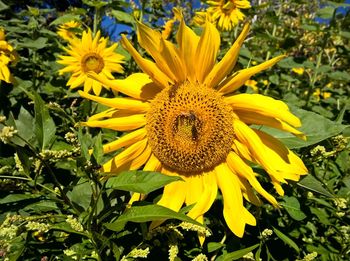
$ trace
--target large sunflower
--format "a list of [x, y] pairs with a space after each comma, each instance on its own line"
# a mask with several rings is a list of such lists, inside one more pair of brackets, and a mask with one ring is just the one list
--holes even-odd
[[[308, 172], [300, 158], [275, 138], [248, 125], [254, 124], [270, 126], [303, 137], [302, 133], [294, 128], [301, 125], [300, 120], [290, 112], [286, 104], [272, 98], [257, 94], [240, 94], [236, 92], [251, 76], [272, 66], [285, 56], [279, 56], [254, 67], [237, 71], [233, 75], [229, 75], [237, 60], [240, 48], [249, 30], [249, 25], [245, 25], [241, 34], [220, 62], [215, 62], [220, 44], [220, 37], [216, 28], [210, 23], [206, 24], [200, 37], [196, 35], [186, 24], [178, 12], [180, 21], [176, 45], [164, 39], [159, 32], [139, 23], [137, 34], [139, 43], [153, 58], [154, 62], [142, 57], [124, 36], [122, 42], [144, 73], [132, 74], [124, 80], [110, 80], [93, 73], [90, 76], [117, 91], [130, 97], [103, 98], [80, 92], [82, 96], [112, 108], [93, 116], [83, 125], [130, 132], [118, 139], [103, 146], [104, 154], [124, 148], [125, 149], [103, 165], [103, 172], [118, 172], [124, 170], [135, 170], [143, 167], [147, 171], [159, 171], [165, 174], [180, 176], [183, 180], [166, 185], [162, 196], [158, 204], [177, 211], [185, 204], [193, 206], [187, 215], [203, 223], [203, 214], [207, 212], [215, 199], [219, 188], [223, 197], [223, 214], [228, 226], [234, 234], [242, 238], [246, 224], [256, 225], [255, 217], [243, 206], [243, 198], [256, 205], [262, 204], [255, 191], [275, 206], [279, 206], [276, 199], [261, 186], [258, 180], [258, 174], [253, 171], [251, 163], [260, 165], [267, 171], [278, 194], [283, 195], [282, 184], [290, 180], [296, 181]], [[137, 193], [132, 196], [132, 201], [143, 197]]]
[[219, 29], [225, 31], [231, 31], [239, 22], [243, 20], [245, 16], [240, 9], [247, 9], [251, 7], [249, 1], [245, 0], [212, 0], [206, 2], [209, 6], [205, 12], [200, 11], [196, 13], [196, 16], [194, 20], [197, 24], [202, 24], [206, 19], [216, 24]]
[[2, 80], [8, 83], [9, 83], [13, 82], [13, 78], [8, 67], [10, 63], [15, 64], [18, 60], [18, 55], [16, 51], [14, 49], [5, 39], [5, 32], [1, 27], [0, 30], [0, 81]]
[[94, 38], [93, 38], [91, 30], [83, 31], [82, 40], [77, 39], [70, 41], [69, 47], [64, 49], [70, 56], [59, 56], [60, 60], [57, 62], [66, 66], [58, 72], [61, 74], [68, 73], [73, 73], [66, 85], [73, 89], [78, 87], [84, 84], [84, 91], [88, 92], [92, 89], [95, 94], [99, 95], [103, 85], [98, 81], [92, 79], [87, 76], [88, 72], [93, 71], [105, 80], [114, 79], [112, 72], [124, 73], [122, 65], [124, 57], [121, 55], [114, 52], [117, 47], [117, 42], [107, 48], [108, 39], [100, 36], [99, 30]]

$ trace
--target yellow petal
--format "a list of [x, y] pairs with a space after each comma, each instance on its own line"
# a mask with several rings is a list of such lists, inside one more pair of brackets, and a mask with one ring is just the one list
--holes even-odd
[[104, 98], [96, 96], [91, 95], [87, 93], [80, 91], [78, 91], [80, 95], [81, 96], [88, 99], [92, 100], [104, 105], [118, 109], [127, 110], [132, 111], [136, 113], [144, 113], [148, 111], [150, 106], [148, 102], [145, 102], [128, 98]]
[[160, 70], [156, 64], [142, 57], [130, 43], [128, 39], [123, 35], [122, 34], [122, 39], [121, 41], [123, 45], [133, 57], [135, 61], [139, 66], [142, 70], [144, 72], [151, 77], [153, 81], [159, 85], [160, 87], [164, 88], [169, 86], [169, 82], [173, 84], [173, 82], [164, 72]]
[[137, 25], [137, 31], [138, 41], [141, 46], [152, 56], [160, 70], [166, 74], [170, 79], [175, 80], [176, 78], [170, 63], [168, 59], [163, 55], [161, 50], [165, 47], [162, 44], [162, 40], [164, 40], [161, 35], [161, 33], [150, 28], [143, 24], [138, 22]]
[[161, 91], [161, 90], [158, 86], [154, 84], [147, 74], [140, 73], [136, 73], [132, 74], [123, 80], [110, 80], [97, 74], [93, 72], [88, 72], [88, 76], [95, 80], [100, 82], [104, 85], [118, 92], [120, 92], [133, 98], [141, 100], [148, 100], [153, 98], [157, 93]]
[[282, 59], [285, 58], [285, 55], [280, 55], [261, 64], [245, 69], [239, 71], [229, 77], [221, 83], [219, 87], [219, 91], [224, 94], [227, 94], [232, 92], [236, 90], [240, 87], [250, 78], [254, 75], [260, 72], [269, 68], [278, 62]]
[[236, 173], [243, 178], [247, 179], [252, 186], [255, 190], [272, 204], [276, 207], [278, 207], [278, 204], [275, 198], [264, 189], [263, 188], [260, 184], [258, 180], [256, 179], [255, 174], [250, 166], [247, 165], [238, 155], [233, 152], [230, 152], [227, 158], [227, 163], [230, 169]]
[[223, 212], [225, 220], [227, 224], [230, 229], [236, 236], [241, 237], [243, 236], [245, 227], [245, 222], [242, 214], [244, 209], [243, 204], [243, 199], [238, 179], [231, 171], [226, 164], [220, 164], [215, 168], [217, 183], [221, 191], [223, 198], [224, 208]]
[[118, 131], [124, 131], [133, 130], [141, 127], [145, 125], [146, 123], [145, 115], [143, 114], [136, 114], [134, 115], [122, 117], [117, 117], [105, 120], [94, 121], [90, 121], [84, 122], [82, 124], [83, 126], [94, 127], [106, 128]]
[[261, 206], [262, 204], [261, 200], [256, 196], [252, 187], [246, 179], [240, 176], [237, 176], [240, 182], [241, 189], [244, 197], [248, 202], [257, 206]]
[[[216, 197], [218, 188], [217, 189], [216, 177], [214, 172], [210, 172], [202, 175], [198, 175], [200, 180], [200, 186], [202, 187], [200, 190], [201, 193], [197, 195], [197, 199], [192, 200], [193, 202], [186, 202], [186, 204], [192, 204], [194, 201], [196, 203], [187, 215], [192, 218], [196, 219], [200, 217], [209, 210], [213, 203]], [[190, 193], [200, 192], [198, 191], [199, 190], [194, 188], [194, 191], [188, 191], [187, 194], [186, 201], [189, 196], [189, 192]]]
[[220, 46], [220, 35], [214, 25], [208, 22], [207, 22], [205, 26], [202, 34], [198, 43], [198, 44], [195, 56], [195, 63], [196, 77], [199, 83], [203, 83], [205, 78], [211, 71], [216, 61], [216, 57]]
[[295, 127], [300, 127], [301, 123], [298, 117], [294, 116], [289, 110], [288, 106], [283, 102], [263, 95], [257, 94], [249, 94], [243, 93], [245, 94], [239, 94], [228, 97], [225, 98], [225, 102], [231, 106], [234, 111], [242, 111], [249, 112], [253, 114], [258, 113], [268, 117], [273, 117], [281, 120], [286, 122]]
[[278, 129], [289, 132], [300, 138], [305, 140], [306, 136], [300, 131], [292, 127], [288, 124], [276, 118], [272, 117], [266, 116], [257, 112], [254, 113], [245, 111], [235, 110], [235, 112], [239, 118], [241, 120], [247, 124], [252, 124], [269, 126]]
[[154, 155], [155, 154], [151, 154], [151, 155], [143, 170], [146, 171], [160, 171], [160, 170], [162, 166], [160, 162]]
[[183, 61], [184, 61], [186, 67], [187, 77], [191, 82], [195, 82], [196, 76], [195, 70], [195, 66], [197, 63], [195, 53], [198, 45], [199, 39], [199, 37], [187, 26], [186, 25], [183, 18], [181, 13], [180, 18], [180, 23], [178, 31], [176, 36], [179, 47], [179, 52]]
[[145, 128], [141, 128], [141, 129], [134, 131], [123, 136], [114, 141], [104, 145], [103, 148], [104, 153], [108, 153], [114, 151], [115, 151], [123, 147], [128, 146], [137, 142], [145, 138], [145, 137], [147, 133]]
[[166, 40], [162, 38], [161, 41], [161, 52], [160, 52], [162, 56], [165, 60], [167, 64], [171, 69], [174, 76], [174, 78], [172, 78], [174, 82], [183, 82], [186, 78], [186, 68], [181, 59], [180, 54], [176, 47], [169, 41]]
[[258, 130], [254, 130], [255, 132], [260, 138], [266, 147], [267, 147], [268, 153], [274, 157], [274, 164], [276, 165], [276, 169], [281, 170], [279, 171], [285, 172], [284, 176], [288, 179], [295, 180], [295, 181], [299, 180], [299, 175], [307, 175], [308, 171], [301, 159], [294, 153], [285, 146], [282, 142], [268, 134], [264, 132]]
[[[187, 184], [183, 181], [175, 181], [165, 186], [164, 189], [161, 199], [157, 202], [157, 204], [168, 208], [174, 211], [178, 212], [185, 201], [186, 189]], [[164, 222], [164, 220], [161, 220], [157, 221], [153, 221], [150, 226], [150, 230], [158, 226], [162, 223]]]
[[254, 162], [254, 160], [249, 150], [246, 145], [245, 145], [236, 139], [235, 139], [233, 144], [231, 148], [239, 155], [243, 158], [251, 162]]
[[242, 31], [232, 46], [219, 63], [216, 64], [209, 74], [205, 79], [204, 85], [208, 86], [209, 87], [214, 88], [231, 72], [235, 65], [238, 58], [239, 52], [244, 40], [249, 32], [250, 24], [247, 22], [244, 26]]
[[137, 157], [145, 150], [148, 141], [149, 140], [146, 139], [139, 141], [124, 150], [106, 163], [104, 164], [102, 168], [103, 172], [112, 172], [129, 162], [130, 162]]

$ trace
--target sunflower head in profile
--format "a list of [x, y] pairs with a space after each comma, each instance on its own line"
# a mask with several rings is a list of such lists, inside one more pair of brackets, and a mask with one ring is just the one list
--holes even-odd
[[[230, 74], [236, 63], [240, 48], [249, 30], [248, 23], [221, 61], [216, 61], [220, 43], [220, 34], [212, 23], [206, 23], [200, 36], [196, 35], [184, 22], [180, 12], [175, 11], [180, 22], [176, 37], [177, 41], [176, 45], [162, 37], [161, 33], [139, 22], [137, 33], [139, 43], [154, 60], [142, 57], [125, 37], [121, 38], [123, 45], [130, 53], [143, 72], [133, 74], [123, 80], [109, 80], [95, 73], [89, 73], [92, 78], [123, 94], [127, 97], [103, 98], [80, 92], [81, 96], [111, 107], [108, 110], [90, 117], [84, 126], [107, 128], [128, 133], [102, 147], [106, 154], [124, 148], [121, 152], [103, 165], [103, 171], [117, 173], [123, 170], [135, 170], [141, 168], [146, 171], [158, 171], [168, 175], [179, 176], [183, 179], [166, 185], [158, 204], [177, 211], [184, 205], [193, 205], [187, 216], [203, 223], [203, 215], [210, 209], [220, 189], [223, 199], [223, 214], [228, 226], [234, 234], [242, 238], [246, 224], [256, 225], [255, 217], [244, 207], [244, 199], [256, 205], [261, 205], [261, 201], [256, 192], [275, 206], [279, 206], [276, 199], [262, 187], [258, 180], [260, 176], [252, 170], [251, 164], [262, 166], [266, 171], [277, 193], [283, 195], [284, 191], [281, 185], [289, 180], [297, 181], [307, 170], [300, 158], [274, 137], [250, 126], [252, 124], [268, 126], [292, 133], [297, 136], [303, 138], [303, 134], [295, 128], [301, 125], [300, 120], [290, 112], [286, 104], [272, 98], [258, 94], [241, 94], [236, 91], [253, 75], [270, 67], [282, 59], [282, 55], [250, 68], [240, 70]], [[138, 200], [144, 196], [135, 193], [130, 201]], [[152, 228], [159, 223], [153, 222]]]
[[19, 57], [17, 53], [14, 49], [12, 45], [5, 40], [6, 36], [4, 28], [0, 28], [0, 81], [4, 81], [8, 83], [13, 83], [14, 79], [8, 67], [11, 63], [12, 65], [16, 64], [19, 59]]
[[201, 11], [197, 12], [194, 19], [195, 23], [200, 24], [204, 23], [205, 20], [208, 20], [216, 24], [217, 28], [223, 31], [229, 31], [233, 30], [238, 23], [243, 20], [245, 16], [240, 9], [247, 9], [251, 7], [249, 0], [213, 0], [206, 3], [210, 6], [205, 11]]
[[78, 39], [71, 41], [69, 47], [63, 49], [70, 55], [66, 56], [59, 56], [60, 60], [57, 62], [65, 66], [63, 69], [59, 70], [60, 74], [70, 73], [72, 75], [66, 85], [73, 89], [83, 85], [85, 92], [90, 92], [91, 88], [96, 95], [100, 94], [102, 87], [101, 82], [92, 79], [87, 76], [87, 72], [93, 72], [95, 73], [105, 80], [114, 79], [112, 72], [124, 73], [122, 65], [124, 57], [121, 55], [114, 52], [117, 47], [117, 43], [115, 43], [109, 47], [107, 47], [108, 38], [100, 37], [100, 33], [99, 30], [94, 38], [92, 35], [91, 29], [82, 33], [82, 40]]

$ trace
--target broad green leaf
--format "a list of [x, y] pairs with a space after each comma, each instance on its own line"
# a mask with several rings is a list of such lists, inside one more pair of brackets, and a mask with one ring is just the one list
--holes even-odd
[[350, 80], [350, 74], [348, 72], [344, 71], [337, 71], [330, 73], [328, 76], [333, 79], [339, 81], [344, 81], [349, 82]]
[[0, 0], [0, 11], [1, 11], [5, 10], [9, 8], [9, 6], [4, 3], [4, 2]]
[[296, 220], [299, 221], [303, 220], [306, 216], [301, 210], [299, 201], [294, 197], [290, 197], [286, 196], [282, 199], [286, 202], [281, 204], [286, 210], [291, 217]]
[[89, 182], [83, 179], [78, 184], [74, 186], [73, 190], [67, 193], [68, 198], [74, 203], [79, 206], [83, 208], [85, 210], [89, 207], [91, 202], [92, 190], [91, 186]]
[[34, 119], [30, 113], [22, 107], [21, 107], [19, 115], [17, 120], [16, 121], [16, 125], [18, 132], [19, 136], [21, 137], [28, 142], [31, 141], [34, 136]]
[[306, 141], [299, 139], [292, 135], [292, 134], [268, 127], [263, 126], [258, 128], [261, 130], [277, 138], [283, 142], [287, 147], [292, 148], [300, 148], [312, 145], [324, 140], [328, 138], [336, 135], [342, 132], [347, 126], [330, 120], [320, 115], [313, 112], [304, 110], [293, 106], [289, 106], [291, 110], [294, 114], [300, 118], [302, 125], [299, 129], [301, 131], [306, 135], [307, 139]]
[[242, 249], [229, 253], [223, 255], [217, 258], [218, 261], [226, 261], [237, 260], [241, 258], [245, 255], [251, 252], [258, 247], [259, 247], [260, 244], [256, 244], [252, 246], [247, 248]]
[[300, 250], [297, 244], [291, 239], [286, 235], [284, 234], [280, 231], [274, 227], [273, 228], [273, 229], [277, 236], [285, 243], [294, 249], [298, 252], [300, 252]]
[[103, 150], [102, 141], [101, 132], [99, 132], [97, 136], [96, 136], [94, 140], [93, 151], [93, 155], [97, 163], [100, 164], [103, 157]]
[[321, 182], [311, 175], [307, 175], [300, 181], [297, 184], [300, 186], [323, 195], [329, 197], [334, 197], [329, 191], [324, 188]]
[[0, 200], [0, 204], [5, 204], [14, 203], [20, 201], [26, 200], [35, 199], [40, 197], [40, 195], [34, 194], [11, 194], [1, 199]]
[[67, 14], [63, 15], [59, 17], [52, 22], [51, 21], [50, 26], [54, 25], [58, 25], [66, 23], [72, 21], [80, 21], [80, 16], [78, 15], [70, 14]]
[[86, 160], [90, 160], [91, 156], [89, 152], [89, 147], [91, 143], [91, 136], [88, 134], [83, 134], [82, 128], [80, 126], [78, 133], [78, 138], [81, 150], [81, 154]]
[[109, 179], [106, 184], [106, 188], [118, 189], [119, 190], [131, 191], [140, 193], [147, 194], [160, 188], [174, 181], [182, 180], [180, 177], [173, 176], [169, 176], [156, 172], [134, 171], [126, 171], [119, 174], [115, 177]]
[[335, 9], [336, 8], [329, 6], [327, 6], [317, 11], [316, 16], [321, 18], [324, 19], [331, 19], [333, 16]]
[[317, 217], [322, 224], [327, 225], [331, 225], [331, 223], [329, 219], [329, 216], [324, 208], [320, 208], [310, 207], [310, 209], [311, 213], [312, 213], [317, 216]]
[[134, 24], [135, 23], [135, 19], [129, 14], [125, 12], [117, 10], [112, 10], [111, 13], [116, 19], [118, 23]]
[[29, 38], [25, 38], [23, 42], [18, 43], [19, 46], [26, 48], [38, 49], [42, 49], [46, 47], [47, 47], [47, 43], [48, 39], [43, 37], [39, 37], [38, 39], [34, 40], [33, 40]]
[[34, 96], [35, 121], [35, 126], [34, 130], [41, 149], [46, 149], [50, 147], [55, 138], [56, 127], [54, 122], [50, 115], [49, 114], [48, 110], [45, 106], [45, 103], [37, 93], [35, 93]]
[[223, 247], [224, 246], [226, 245], [218, 242], [209, 242], [208, 245], [208, 253], [214, 252], [215, 251]]
[[283, 68], [290, 69], [295, 68], [304, 67], [303, 65], [294, 61], [293, 57], [288, 57], [284, 59], [283, 59], [277, 63], [278, 66]]
[[106, 223], [105, 226], [109, 229], [114, 231], [118, 231], [122, 230], [127, 222], [133, 222], [140, 223], [157, 220], [176, 219], [187, 222], [192, 223], [196, 225], [202, 226], [201, 224], [187, 216], [183, 214], [174, 211], [165, 207], [158, 205], [149, 205], [145, 206], [135, 206], [128, 209], [114, 222], [110, 223]]
[[26, 206], [23, 210], [28, 212], [29, 211], [33, 211], [36, 213], [46, 212], [57, 211], [58, 209], [58, 208], [55, 202], [47, 200], [43, 200], [43, 201], [36, 202], [32, 204]]

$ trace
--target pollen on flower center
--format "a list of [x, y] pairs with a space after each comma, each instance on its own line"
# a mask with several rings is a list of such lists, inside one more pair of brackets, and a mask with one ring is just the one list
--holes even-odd
[[166, 166], [177, 171], [194, 173], [209, 170], [225, 160], [230, 150], [234, 137], [234, 133], [232, 125], [233, 115], [232, 109], [225, 103], [223, 97], [214, 90], [197, 84], [193, 84], [186, 82], [180, 85], [174, 85], [165, 89], [158, 94], [151, 103], [151, 107], [146, 117], [147, 122], [146, 127], [149, 139], [149, 143], [155, 156]]
[[93, 71], [97, 73], [100, 73], [104, 67], [104, 62], [103, 58], [99, 55], [95, 53], [88, 53], [84, 55], [81, 61], [82, 69], [83, 67], [84, 72]]

